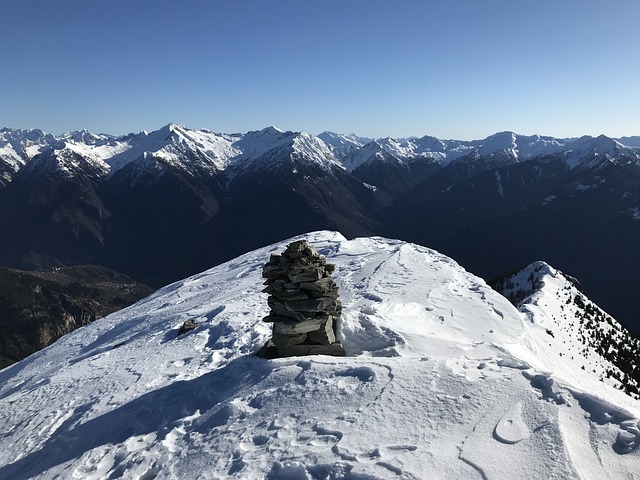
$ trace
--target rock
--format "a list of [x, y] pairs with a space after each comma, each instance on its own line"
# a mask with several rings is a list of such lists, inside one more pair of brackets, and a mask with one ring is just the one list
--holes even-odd
[[323, 275], [325, 271], [325, 267], [316, 267], [316, 268], [298, 273], [287, 273], [289, 280], [293, 283], [309, 282], [313, 282], [320, 279]]
[[271, 254], [269, 260], [263, 267], [264, 292], [269, 294], [267, 302], [271, 311], [262, 321], [273, 323], [271, 340], [257, 353], [266, 358], [271, 358], [313, 354], [344, 355], [344, 350], [336, 338], [337, 319], [340, 314], [342, 306], [338, 298], [338, 288], [330, 274], [336, 270], [334, 264], [327, 264], [325, 258], [303, 240], [290, 243], [282, 254]]
[[311, 332], [325, 329], [327, 323], [332, 324], [332, 316], [320, 316], [300, 322], [275, 322], [273, 328], [273, 332], [284, 334], [293, 335]]
[[278, 347], [274, 344], [272, 340], [270, 340], [256, 353], [259, 357], [267, 359], [273, 359], [281, 357], [278, 352]]
[[287, 347], [285, 346], [304, 344], [307, 340], [307, 333], [297, 334], [285, 334], [274, 331], [272, 335], [272, 341], [278, 348]]
[[291, 311], [300, 312], [305, 312], [318, 313], [327, 311], [328, 312], [336, 312], [338, 302], [336, 297], [330, 297], [326, 296], [321, 298], [302, 300], [294, 300], [285, 302], [286, 307]]
[[331, 316], [328, 321], [324, 324], [323, 328], [322, 328], [309, 332], [308, 336], [309, 342], [323, 345], [333, 344], [336, 340], [334, 330], [334, 324], [333, 319]]
[[179, 330], [177, 336], [179, 336], [190, 331], [195, 329], [199, 324], [190, 320], [186, 320], [182, 325]]
[[289, 345], [282, 348], [278, 348], [278, 357], [286, 357], [308, 355], [322, 355], [341, 356], [345, 356], [345, 352], [342, 346], [339, 342], [335, 342], [329, 345], [315, 345], [311, 344]]
[[303, 290], [308, 290], [320, 292], [332, 292], [335, 290], [337, 293], [337, 288], [332, 278], [330, 277], [326, 277], [310, 282], [300, 282], [299, 288]]

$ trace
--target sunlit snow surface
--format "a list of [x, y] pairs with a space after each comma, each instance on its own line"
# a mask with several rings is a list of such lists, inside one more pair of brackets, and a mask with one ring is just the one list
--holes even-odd
[[[260, 320], [268, 311], [260, 272], [270, 253], [281, 252], [290, 240], [260, 249], [163, 289], [137, 304], [65, 336], [53, 346], [0, 372], [0, 479], [52, 478], [77, 479], [124, 478], [358, 479], [395, 478], [418, 479], [640, 478], [640, 404], [579, 369], [550, 370], [559, 357], [541, 328], [534, 328], [510, 303], [450, 259], [431, 250], [398, 241], [374, 238], [347, 241], [337, 233], [317, 232], [305, 237], [337, 266], [335, 276], [343, 304], [342, 339], [348, 358], [320, 356], [265, 360], [252, 355], [270, 337], [269, 326]], [[177, 338], [178, 327], [188, 318], [202, 324], [195, 330]]]

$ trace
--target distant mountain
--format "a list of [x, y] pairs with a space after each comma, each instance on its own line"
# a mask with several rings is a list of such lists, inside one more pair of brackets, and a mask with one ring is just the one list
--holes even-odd
[[36, 155], [58, 141], [56, 137], [36, 129], [32, 130], [19, 130], [3, 128], [0, 131], [0, 189], [10, 182], [14, 174], [19, 170]]
[[628, 137], [623, 137], [616, 139], [616, 140], [624, 145], [632, 147], [639, 147], [640, 149], [640, 136], [626, 136]]
[[603, 136], [565, 139], [500, 132], [478, 141], [443, 140], [428, 136], [417, 138], [369, 138], [325, 132], [316, 137], [304, 132], [286, 132], [273, 127], [245, 133], [225, 134], [170, 124], [156, 131], [117, 136], [80, 131], [55, 137], [36, 130], [25, 131], [4, 129], [0, 132], [0, 222], [9, 226], [0, 238], [0, 265], [30, 269], [90, 263], [103, 265], [128, 274], [139, 281], [159, 286], [283, 237], [318, 229], [339, 230], [349, 237], [383, 234], [438, 248], [487, 279], [521, 267], [541, 258], [581, 278], [589, 295], [631, 329], [640, 332], [640, 320], [632, 300], [634, 287], [640, 280], [640, 257], [635, 246], [640, 237], [640, 149]]
[[[336, 232], [309, 232], [303, 236], [334, 265], [342, 308], [339, 335], [346, 357], [307, 356], [267, 360], [254, 355], [271, 335], [270, 325], [261, 320], [269, 312], [261, 274], [264, 263], [298, 237], [268, 245], [165, 287], [140, 302], [63, 337], [52, 346], [0, 372], [0, 479], [202, 478], [253, 479], [536, 479], [634, 478], [640, 463], [640, 402], [609, 385], [604, 373], [610, 363], [591, 345], [600, 330], [619, 340], [609, 321], [583, 296], [584, 310], [577, 310], [573, 286], [549, 267], [529, 269], [544, 286], [531, 288], [527, 272], [512, 280], [514, 289], [535, 290], [527, 304], [534, 314], [520, 312], [481, 279], [465, 271], [454, 260], [425, 247], [379, 237], [347, 240]], [[178, 329], [187, 319], [198, 324], [195, 329], [178, 337]], [[580, 329], [579, 322], [596, 324], [596, 329]], [[546, 316], [544, 303], [561, 316]], [[583, 311], [591, 317], [568, 318]], [[588, 345], [589, 358], [579, 358]]]

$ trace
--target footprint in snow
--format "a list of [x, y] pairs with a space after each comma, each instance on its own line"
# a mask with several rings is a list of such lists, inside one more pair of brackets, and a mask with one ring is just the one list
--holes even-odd
[[376, 375], [372, 369], [368, 367], [354, 367], [346, 370], [335, 372], [333, 376], [340, 377], [353, 377], [363, 382], [370, 382], [374, 380]]
[[525, 439], [530, 435], [530, 431], [522, 417], [522, 403], [518, 402], [506, 412], [496, 426], [493, 433], [494, 438], [499, 441], [506, 444], [515, 444]]

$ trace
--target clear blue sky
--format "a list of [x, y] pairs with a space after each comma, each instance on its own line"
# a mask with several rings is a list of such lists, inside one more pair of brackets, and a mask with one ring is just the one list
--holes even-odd
[[222, 132], [243, 132], [268, 126], [318, 133], [327, 130], [371, 136], [433, 135], [442, 138], [476, 139], [502, 130], [560, 136], [604, 133], [611, 136], [640, 135], [640, 0], [285, 0], [1, 0], [0, 126], [41, 129], [53, 133], [80, 129], [117, 134], [157, 129], [170, 122]]

